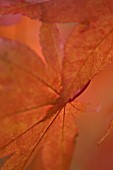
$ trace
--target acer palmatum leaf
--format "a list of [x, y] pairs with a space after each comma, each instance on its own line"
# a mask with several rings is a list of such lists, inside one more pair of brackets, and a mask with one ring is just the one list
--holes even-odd
[[[1, 71], [0, 74], [1, 92], [2, 90], [0, 102], [1, 104], [1, 112], [0, 116], [3, 115], [9, 114], [13, 112], [17, 112], [24, 109], [28, 106], [30, 107], [46, 105], [50, 100], [51, 105], [54, 101], [54, 97], [58, 95], [55, 89], [51, 86], [51, 82], [52, 78], [48, 78], [47, 71], [47, 70], [44, 64], [38, 56], [31, 50], [27, 47], [20, 44], [19, 43], [4, 39], [0, 39], [0, 67]], [[41, 89], [38, 91], [36, 90]], [[8, 94], [8, 99], [7, 97]], [[20, 100], [19, 98], [20, 95]]]
[[[42, 49], [45, 59], [45, 63], [31, 50], [26, 46], [10, 40], [0, 38], [0, 67], [1, 97], [0, 95], [1, 110], [0, 114], [1, 118], [0, 133], [1, 137], [0, 146], [0, 155], [1, 159], [8, 155], [13, 154], [3, 165], [2, 170], [9, 170], [14, 169], [16, 170], [25, 169], [37, 152], [37, 157], [40, 162], [39, 170], [55, 169], [64, 170], [69, 169], [71, 159], [73, 154], [75, 138], [77, 134], [76, 123], [76, 114], [82, 110], [80, 103], [76, 106], [77, 102], [76, 99], [86, 88], [93, 77], [109, 63], [112, 61], [112, 45], [113, 41], [112, 32], [112, 24], [108, 24], [109, 20], [105, 22], [100, 22], [90, 27], [87, 25], [78, 25], [70, 36], [65, 47], [63, 63], [60, 64], [58, 48], [60, 51], [59, 37], [57, 29], [55, 25], [43, 24], [42, 25], [40, 33], [40, 40], [42, 45]], [[53, 53], [54, 60], [51, 62], [52, 54]], [[80, 109], [76, 109], [77, 106], [80, 105]], [[101, 34], [100, 28], [104, 30]], [[63, 72], [61, 74], [61, 64]], [[49, 48], [46, 44], [50, 44]], [[56, 162], [54, 158], [58, 158]]]
[[90, 23], [90, 26], [88, 23], [80, 24], [77, 25], [74, 30], [71, 34], [65, 46], [65, 55], [63, 63], [63, 75], [62, 80], [63, 86], [61, 95], [66, 99], [66, 95], [68, 99], [70, 95], [70, 99], [74, 97], [75, 91], [79, 90], [89, 81], [101, 70], [106, 66], [106, 64], [110, 62], [112, 58], [113, 54], [113, 23], [106, 19], [107, 20], [100, 19], [96, 24], [94, 23]]
[[59, 86], [62, 85], [58, 83], [60, 82], [61, 84], [61, 62], [62, 56], [61, 41], [59, 33], [59, 31], [56, 25], [50, 24], [42, 23], [40, 30], [40, 35], [39, 33], [40, 38], [40, 42], [42, 51], [46, 64], [46, 65], [48, 72], [49, 76], [53, 75], [52, 76], [52, 80], [53, 80], [52, 86], [58, 90], [59, 92]]
[[38, 3], [33, 4], [25, 1], [26, 0], [20, 0], [13, 4], [0, 9], [0, 14], [7, 14], [11, 13], [15, 14], [20, 13], [24, 15], [28, 16], [34, 19], [38, 19], [42, 21], [54, 23], [57, 22], [78, 22], [91, 21], [95, 22], [99, 19], [97, 18], [105, 17], [111, 15], [112, 15], [113, 5], [113, 1], [109, 0], [101, 0], [97, 1], [93, 0], [69, 0], [51, 0], [46, 2]]
[[[40, 20], [39, 18], [41, 17], [41, 12], [40, 5], [37, 6], [37, 11], [36, 9], [35, 13], [33, 12], [32, 14], [32, 9], [34, 11], [33, 9], [34, 5], [37, 5], [35, 4], [30, 4], [26, 2], [17, 2], [15, 3], [11, 4], [13, 5], [6, 5], [8, 6], [1, 7], [0, 12], [0, 14], [4, 15], [9, 14], [22, 14], [27, 16], [29, 12], [29, 17], [34, 18], [38, 18]], [[33, 14], [34, 13], [34, 16]]]

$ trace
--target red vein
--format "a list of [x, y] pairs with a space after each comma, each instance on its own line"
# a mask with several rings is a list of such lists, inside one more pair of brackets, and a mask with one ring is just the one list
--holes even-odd
[[41, 82], [46, 86], [48, 87], [54, 92], [58, 95], [59, 95], [59, 92], [51, 86], [46, 82], [40, 78], [37, 74], [35, 74], [32, 72], [26, 69], [20, 65], [14, 62], [9, 59], [7, 60], [10, 61], [10, 62], [15, 64], [18, 68], [20, 68], [25, 72], [31, 75]]
[[62, 143], [64, 140], [64, 132], [65, 120], [65, 112], [66, 114], [65, 109], [65, 105], [64, 108], [63, 116], [62, 129]]
[[[35, 127], [39, 124], [45, 121], [46, 121], [45, 117], [43, 118], [39, 121], [34, 124], [26, 130], [17, 136], [13, 139], [11, 140], [1, 148], [0, 149], [1, 150], [2, 150], [6, 147], [9, 146], [9, 145], [20, 137], [27, 133], [28, 131]], [[60, 112], [62, 109], [61, 107]]]
[[64, 166], [64, 137], [65, 129], [64, 131], [65, 125], [65, 112], [66, 114], [65, 109], [66, 105], [65, 104], [63, 112], [62, 125], [62, 130], [61, 143], [61, 147], [62, 161], [62, 170]]
[[17, 116], [19, 113], [19, 115], [23, 113], [27, 112], [38, 109], [39, 108], [44, 107], [49, 105], [51, 104], [46, 104], [44, 105], [38, 106], [34, 106], [29, 108], [25, 108], [22, 110], [16, 111], [12, 113], [11, 113], [8, 115], [1, 117], [0, 119], [3, 119], [8, 118], [13, 116]]
[[70, 102], [69, 104], [74, 108], [76, 108], [74, 109], [82, 112], [84, 112], [84, 111], [76, 107]]
[[52, 120], [48, 125], [44, 131], [41, 135], [38, 141], [31, 152], [30, 153], [23, 166], [22, 165], [22, 170], [24, 168], [27, 162], [37, 147], [43, 138], [44, 136], [50, 128], [51, 126], [58, 116], [62, 109], [60, 109], [57, 114], [56, 114]]
[[95, 47], [91, 52], [86, 58], [78, 71], [70, 86], [69, 89], [70, 90], [71, 89], [73, 84], [76, 79], [76, 78], [85, 64], [87, 61], [87, 60], [95, 51], [102, 43], [113, 31], [113, 29], [111, 29], [101, 40]]
[[75, 94], [74, 97], [69, 99], [68, 103], [72, 102], [75, 98], [79, 97], [86, 89], [89, 85], [91, 81], [92, 80], [89, 80], [80, 91]]

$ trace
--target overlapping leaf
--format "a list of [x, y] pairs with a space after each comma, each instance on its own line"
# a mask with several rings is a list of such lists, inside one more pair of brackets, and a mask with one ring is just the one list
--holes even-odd
[[53, 75], [52, 76], [52, 80], [53, 80], [52, 86], [58, 90], [59, 92], [59, 88], [61, 84], [58, 83], [61, 82], [61, 59], [62, 57], [61, 50], [62, 52], [61, 47], [61, 40], [59, 35], [59, 31], [56, 25], [50, 24], [42, 23], [40, 31], [40, 42], [42, 50], [43, 55], [45, 59], [46, 64], [46, 68], [48, 71], [49, 76]]
[[[64, 170], [69, 169], [71, 159], [73, 154], [74, 144], [74, 140], [77, 134], [76, 123], [76, 115], [80, 110], [74, 108], [78, 107], [76, 101], [72, 100], [78, 96], [77, 94], [83, 91], [82, 89], [92, 78], [96, 74], [106, 66], [112, 59], [112, 45], [113, 41], [112, 30], [112, 25], [107, 17], [104, 23], [102, 19], [95, 24], [89, 26], [86, 24], [78, 25], [72, 33], [67, 42], [65, 49], [63, 63], [61, 64], [59, 59], [60, 55], [60, 45], [58, 31], [55, 25], [42, 23], [40, 34], [40, 39], [42, 47], [42, 51], [45, 58], [45, 63], [42, 62], [35, 53], [25, 46], [13, 41], [5, 39], [0, 39], [0, 70], [1, 68], [0, 77], [0, 88], [1, 118], [0, 133], [1, 137], [0, 146], [1, 148], [0, 153], [0, 157], [3, 158], [10, 155], [4, 164], [1, 170], [11, 170], [13, 169], [18, 170], [23, 169], [27, 166], [37, 152], [37, 158], [40, 163], [39, 170], [50, 170], [55, 169]], [[61, 72], [61, 67], [62, 69], [62, 75]]]
[[86, 83], [92, 79], [94, 75], [95, 75], [101, 70], [111, 61], [113, 54], [113, 23], [111, 22], [111, 18], [105, 17], [107, 18], [102, 17], [97, 23], [90, 23], [90, 26], [88, 23], [82, 24], [78, 24], [72, 33], [66, 44], [65, 49], [65, 56], [63, 64], [63, 74], [62, 83], [66, 85], [64, 87], [63, 85], [62, 95], [65, 99], [67, 94], [67, 98], [73, 98], [74, 94], [76, 94], [77, 90], [79, 91]]
[[82, 0], [51, 0], [46, 2], [38, 3], [34, 3], [34, 4], [26, 2], [25, 0], [20, 0], [10, 6], [5, 7], [0, 9], [0, 14], [7, 14], [11, 13], [15, 14], [20, 13], [24, 15], [26, 15], [34, 19], [38, 19], [42, 21], [55, 23], [56, 22], [78, 22], [91, 21], [96, 22], [100, 17], [112, 15], [113, 7], [113, 2], [110, 0], [101, 0], [97, 1], [93, 0], [86, 0], [88, 1]]
[[[1, 90], [1, 97], [0, 101], [1, 105], [1, 113], [8, 112], [17, 112], [26, 108], [27, 108], [27, 106], [31, 107], [38, 106], [36, 107], [43, 105], [48, 104], [48, 101], [54, 102], [53, 101], [54, 96], [56, 96], [56, 91], [53, 85], [51, 88], [51, 84], [52, 78], [48, 77], [46, 68], [45, 67], [43, 62], [38, 58], [36, 54], [32, 52], [29, 48], [23, 46], [15, 42], [7, 40], [1, 39], [0, 42], [0, 67], [1, 71], [0, 74], [1, 80], [0, 78]], [[39, 91], [37, 90], [40, 89]], [[19, 98], [20, 95], [20, 100]], [[47, 100], [46, 98], [47, 95]]]
[[[39, 106], [44, 105], [48, 105], [53, 103], [58, 94], [56, 96], [56, 89], [54, 89], [54, 84], [58, 89], [59, 83], [58, 84], [60, 70], [56, 67], [59, 64], [56, 56], [53, 55], [54, 67], [51, 64], [51, 60], [48, 60], [46, 65], [50, 65], [49, 71], [53, 70], [53, 76], [50, 74], [48, 74], [48, 67], [44, 65], [40, 59], [28, 48], [17, 43], [6, 39], [1, 39], [1, 77], [1, 91], [3, 94], [1, 97], [1, 103], [3, 107], [3, 112], [1, 109], [1, 116], [5, 116], [2, 120], [1, 127], [3, 127], [0, 132], [2, 140], [0, 144], [1, 148], [0, 156], [3, 158], [11, 153], [13, 155], [8, 159], [4, 165], [3, 169], [19, 169], [23, 168], [34, 149], [37, 144], [38, 146], [38, 141], [40, 141], [44, 134], [50, 126], [55, 118], [53, 120], [53, 117], [44, 123], [39, 125], [37, 122], [46, 114], [47, 110], [43, 109], [43, 107], [39, 108]], [[51, 32], [55, 35], [55, 33], [48, 24], [42, 27], [42, 32], [49, 28], [48, 34], [52, 39]], [[74, 131], [71, 136], [72, 142], [74, 138], [76, 133], [76, 128], [73, 128]], [[59, 162], [56, 168], [62, 166], [61, 155]], [[51, 84], [51, 80], [53, 80], [56, 75], [56, 84], [52, 82], [52, 87]], [[51, 48], [52, 47], [46, 49], [44, 53], [46, 52], [48, 54]], [[56, 119], [59, 115], [61, 120], [62, 115], [58, 111]], [[47, 89], [48, 93], [46, 97], [46, 91], [45, 93], [43, 86]], [[58, 146], [62, 144], [61, 140], [58, 140]], [[60, 131], [57, 129], [60, 133], [62, 125], [61, 122], [59, 127]], [[61, 138], [62, 132], [57, 135]], [[55, 133], [56, 128], [51, 128]], [[26, 139], [29, 139], [29, 141], [26, 145]], [[59, 154], [59, 150], [56, 150], [56, 153]], [[10, 114], [10, 116], [6, 116], [5, 114]], [[69, 126], [68, 121], [66, 121], [67, 125]], [[48, 159], [51, 161], [52, 156]], [[37, 88], [34, 87], [34, 83], [35, 84]], [[51, 100], [49, 102], [48, 96]], [[57, 123], [60, 122], [58, 118]], [[76, 126], [74, 123], [72, 127]], [[47, 33], [45, 37], [48, 37]], [[51, 46], [52, 46], [51, 40], [50, 42]], [[37, 100], [35, 100], [35, 94]], [[55, 46], [53, 46], [54, 51]], [[8, 93], [8, 98], [6, 97]], [[43, 101], [43, 96], [45, 97]], [[50, 137], [51, 139], [56, 139]], [[43, 37], [41, 40], [43, 41]], [[47, 101], [47, 103], [44, 102]], [[50, 121], [50, 123], [47, 122]]]

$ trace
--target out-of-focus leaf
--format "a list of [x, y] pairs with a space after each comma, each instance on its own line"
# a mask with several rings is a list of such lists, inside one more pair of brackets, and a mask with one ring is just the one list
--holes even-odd
[[46, 69], [44, 64], [38, 56], [31, 50], [27, 47], [12, 41], [3, 39], [0, 39], [0, 71], [1, 69], [0, 75], [1, 99], [0, 97], [1, 108], [1, 112], [0, 116], [2, 115], [6, 115], [6, 111], [9, 114], [13, 112], [17, 112], [24, 109], [30, 108], [36, 106], [40, 106], [45, 105], [54, 101], [53, 99], [56, 95], [55, 89], [53, 89], [51, 82], [51, 77], [48, 77], [46, 73]]
[[20, 1], [15, 3], [10, 6], [6, 6], [6, 7], [0, 9], [0, 14], [7, 14], [11, 13], [15, 14], [20, 13], [24, 15], [26, 15], [32, 18], [41, 20], [42, 21], [55, 23], [56, 22], [78, 22], [91, 21], [96, 22], [99, 18], [104, 16], [105, 17], [111, 15], [112, 15], [113, 7], [113, 1], [109, 0], [97, 0], [99, 1], [91, 0], [51, 0], [46, 2], [31, 4], [33, 3], [29, 3], [24, 0], [20, 0]]
[[[15, 3], [11, 4], [13, 5], [9, 5], [5, 7], [1, 7], [0, 12], [0, 14], [4, 15], [3, 14], [7, 15], [5, 14], [11, 14], [9, 13], [14, 14], [18, 14], [18, 13], [28, 16], [32, 18], [38, 18], [38, 20], [41, 16], [41, 10], [40, 5], [34, 4], [30, 4], [26, 2], [19, 2]], [[34, 9], [33, 9], [35, 5], [37, 5], [35, 13], [34, 14]]]
[[19, 22], [17, 23], [19, 24], [9, 25], [8, 27], [4, 25], [0, 26], [0, 37], [2, 37], [7, 38], [12, 40], [16, 40], [28, 46], [33, 50], [40, 56], [43, 57], [41, 54], [41, 52], [39, 40], [39, 35], [36, 33], [39, 32], [40, 27], [40, 23], [36, 20], [33, 20], [27, 17], [21, 16], [21, 18]]
[[19, 22], [21, 17], [20, 15], [15, 16], [10, 14], [9, 15], [3, 16], [0, 17], [0, 25], [5, 25], [6, 26], [15, 24]]

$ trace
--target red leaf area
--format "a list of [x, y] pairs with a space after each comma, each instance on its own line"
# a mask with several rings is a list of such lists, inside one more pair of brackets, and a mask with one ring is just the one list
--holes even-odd
[[[74, 150], [76, 138], [78, 134], [76, 118], [79, 113], [85, 111], [87, 106], [77, 100], [77, 97], [81, 95], [88, 86], [93, 77], [102, 70], [112, 61], [113, 51], [113, 34], [112, 11], [113, 3], [109, 1], [88, 1], [80, 0], [82, 1], [68, 0], [67, 1], [61, 0], [54, 1], [56, 0], [33, 4], [22, 1], [0, 9], [0, 14], [15, 14], [19, 13], [42, 21], [39, 34], [43, 60], [39, 56], [34, 50], [28, 47], [27, 41], [17, 38], [20, 42], [6, 38], [1, 34], [4, 38], [0, 38], [0, 105], [1, 103], [0, 114], [1, 121], [0, 128], [0, 157], [2, 161], [2, 170], [17, 170], [26, 169], [35, 156], [36, 154], [37, 165], [39, 170], [69, 170]], [[56, 22], [79, 22], [74, 28], [68, 37], [63, 47]]]
[[55, 23], [56, 22], [77, 22], [82, 21], [80, 22], [88, 21], [92, 21], [96, 22], [99, 18], [104, 16], [104, 17], [112, 15], [113, 3], [111, 0], [101, 0], [97, 1], [85, 0], [61, 0], [52, 0], [45, 2], [42, 1], [38, 2], [31, 3], [25, 0], [16, 0], [16, 2], [11, 5], [0, 9], [0, 13], [3, 14], [11, 13], [15, 14], [17, 13], [21, 13], [35, 19], [38, 19], [42, 21]]

